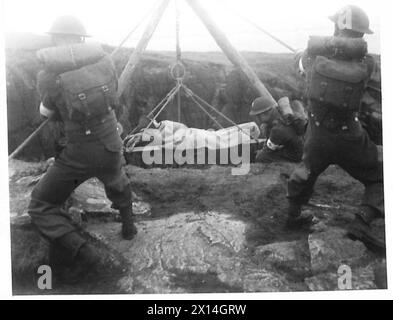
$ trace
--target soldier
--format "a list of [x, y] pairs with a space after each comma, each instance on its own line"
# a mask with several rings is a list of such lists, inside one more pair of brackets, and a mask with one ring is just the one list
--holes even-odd
[[[255, 117], [258, 124], [262, 127], [260, 132], [265, 132], [267, 140], [262, 149], [257, 152], [256, 157], [256, 162], [263, 162], [267, 163], [277, 161], [301, 162], [303, 150], [303, 136], [305, 131], [306, 123], [305, 119], [295, 115], [287, 97], [281, 98], [278, 102], [278, 108], [272, 107], [270, 101], [265, 101], [264, 97], [259, 97], [252, 103], [250, 115]], [[292, 102], [292, 106], [296, 106], [297, 108], [302, 107], [300, 101], [296, 100]]]
[[[117, 77], [112, 60], [99, 45], [92, 46], [84, 42], [84, 38], [88, 36], [82, 23], [74, 17], [65, 16], [57, 19], [49, 32], [55, 46], [41, 50], [36, 54], [45, 67], [37, 76], [38, 89], [41, 99], [40, 113], [46, 117], [63, 121], [67, 138], [67, 145], [32, 192], [28, 211], [33, 223], [44, 237], [75, 259], [78, 266], [85, 270], [90, 266], [98, 265], [101, 260], [95, 247], [91, 245], [73, 225], [69, 215], [63, 211], [62, 206], [74, 189], [91, 177], [97, 177], [104, 183], [106, 194], [120, 212], [122, 220], [122, 237], [130, 240], [138, 233], [133, 221], [130, 182], [122, 168], [122, 141], [117, 130], [115, 111], [119, 104], [116, 95]], [[70, 56], [69, 61], [65, 59]]]
[[358, 118], [359, 108], [365, 88], [374, 68], [374, 59], [367, 54], [367, 44], [363, 38], [364, 34], [371, 34], [369, 27], [369, 19], [363, 10], [355, 6], [347, 6], [330, 18], [335, 24], [335, 30], [334, 37], [310, 37], [307, 50], [297, 57], [299, 71], [306, 75], [309, 120], [302, 163], [292, 174], [288, 182], [289, 215], [288, 222], [288, 227], [295, 228], [312, 222], [312, 215], [301, 214], [301, 206], [308, 202], [313, 192], [314, 185], [319, 175], [331, 164], [337, 164], [353, 177], [365, 185], [365, 191], [361, 207], [350, 227], [348, 234], [351, 238], [360, 240], [376, 249], [384, 249], [384, 242], [371, 232], [370, 223], [375, 219], [384, 215], [383, 187], [383, 167], [382, 160], [378, 156], [377, 146], [371, 141], [367, 133], [362, 127]]

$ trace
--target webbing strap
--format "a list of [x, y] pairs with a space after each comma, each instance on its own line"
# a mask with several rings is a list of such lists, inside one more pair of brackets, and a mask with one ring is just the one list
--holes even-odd
[[108, 94], [109, 90], [109, 88], [105, 85], [101, 87], [104, 97], [105, 103], [107, 107], [107, 111], [109, 112], [112, 111], [112, 108]]
[[78, 93], [78, 98], [81, 102], [85, 111], [86, 116], [89, 117], [91, 113], [88, 106], [87, 102], [87, 98], [85, 93], [80, 93], [79, 95]]

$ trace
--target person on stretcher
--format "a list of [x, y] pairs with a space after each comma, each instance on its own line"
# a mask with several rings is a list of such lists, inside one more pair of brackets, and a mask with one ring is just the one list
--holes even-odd
[[[124, 143], [126, 152], [131, 152], [135, 147], [148, 145], [153, 146], [159, 145], [164, 148], [175, 148], [180, 145], [187, 148], [196, 148], [202, 146], [211, 149], [221, 149], [233, 147], [243, 143], [251, 142], [255, 142], [260, 135], [260, 131], [257, 124], [253, 122], [241, 124], [234, 126], [218, 130], [190, 128], [181, 123], [167, 120], [159, 122], [154, 120], [150, 122], [153, 128], [148, 127], [135, 134], [131, 134], [127, 136]], [[157, 141], [156, 145], [152, 141]]]

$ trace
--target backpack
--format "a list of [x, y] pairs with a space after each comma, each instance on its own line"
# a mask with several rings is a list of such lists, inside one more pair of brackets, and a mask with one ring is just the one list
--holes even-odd
[[367, 43], [362, 39], [356, 38], [352, 39], [336, 37], [310, 37], [307, 50], [311, 60], [311, 64], [307, 72], [307, 98], [344, 111], [357, 111], [369, 77], [369, 66], [366, 61], [367, 47]]
[[91, 119], [105, 114], [110, 112], [118, 105], [117, 88], [117, 77], [114, 65], [110, 57], [106, 56], [95, 63], [90, 64], [77, 69], [62, 73], [58, 75], [58, 83], [63, 93], [68, 114], [69, 119], [75, 121], [87, 121]]
[[339, 109], [351, 111], [357, 111], [360, 105], [365, 86], [369, 76], [367, 64], [361, 60], [359, 61], [334, 59], [321, 56], [317, 56], [311, 67], [307, 77], [307, 95], [308, 99], [324, 103]]

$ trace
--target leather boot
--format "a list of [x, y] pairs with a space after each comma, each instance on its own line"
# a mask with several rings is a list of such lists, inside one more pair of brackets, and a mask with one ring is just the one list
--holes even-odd
[[132, 210], [132, 206], [128, 207], [119, 209], [122, 222], [122, 235], [125, 240], [132, 240], [137, 233], [137, 229], [134, 223], [134, 218]]
[[56, 243], [68, 251], [72, 258], [75, 258], [79, 251], [82, 246], [86, 243], [86, 239], [80, 234], [76, 231], [74, 231], [64, 235], [57, 239], [56, 238]]
[[67, 234], [57, 239], [51, 246], [51, 264], [54, 268], [56, 279], [63, 283], [74, 284], [81, 281], [87, 275], [97, 268], [101, 261], [101, 254], [93, 246], [88, 243], [84, 237], [75, 231]]
[[311, 225], [313, 219], [313, 215], [310, 213], [302, 213], [301, 210], [301, 205], [291, 201], [289, 202], [288, 211], [288, 218], [286, 223], [286, 227], [289, 229], [301, 229], [302, 227]]
[[80, 248], [80, 249], [75, 259], [77, 263], [86, 267], [90, 267], [98, 265], [101, 261], [102, 256], [101, 255], [96, 248], [94, 248], [91, 244], [87, 243]]
[[353, 240], [358, 240], [362, 242], [372, 251], [380, 253], [385, 253], [386, 249], [386, 245], [384, 239], [376, 235], [372, 230], [371, 225], [372, 221], [378, 217], [378, 213], [372, 208], [368, 207], [363, 207], [362, 210], [357, 213], [355, 218], [349, 227], [347, 233], [349, 238]]

